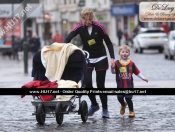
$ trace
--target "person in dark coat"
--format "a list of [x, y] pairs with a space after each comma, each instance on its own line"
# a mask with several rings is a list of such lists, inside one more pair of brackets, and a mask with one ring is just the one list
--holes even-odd
[[39, 51], [41, 45], [40, 40], [38, 37], [36, 33], [35, 32], [29, 42], [29, 46], [33, 56]]
[[14, 36], [14, 42], [12, 43], [13, 57], [14, 61], [15, 59], [19, 60], [18, 53], [20, 46], [21, 41], [20, 38], [18, 38]]
[[120, 27], [119, 27], [117, 31], [118, 42], [118, 46], [120, 46], [121, 45], [121, 41], [123, 33]]
[[137, 25], [137, 26], [134, 30], [133, 32], [134, 36], [135, 37], [138, 33], [140, 30], [141, 26], [139, 25]]

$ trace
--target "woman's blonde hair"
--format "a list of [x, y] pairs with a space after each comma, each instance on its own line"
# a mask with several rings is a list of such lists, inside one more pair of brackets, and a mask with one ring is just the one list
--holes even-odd
[[118, 47], [118, 52], [119, 54], [121, 50], [124, 49], [128, 50], [130, 53], [130, 47], [126, 45], [122, 45]]
[[93, 16], [93, 20], [97, 20], [97, 18], [92, 9], [88, 7], [86, 7], [81, 11], [80, 16], [81, 18], [85, 18], [85, 17], [93, 15], [91, 16]]

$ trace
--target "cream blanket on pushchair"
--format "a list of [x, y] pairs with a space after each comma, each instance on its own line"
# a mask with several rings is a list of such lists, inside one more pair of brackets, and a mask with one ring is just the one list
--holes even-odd
[[[81, 86], [81, 82], [80, 84], [81, 80], [78, 84], [74, 81], [68, 80], [61, 80], [58, 82], [59, 88], [80, 88]], [[71, 99], [74, 95], [57, 95], [56, 98], [57, 100], [62, 101], [67, 101]]]
[[46, 70], [45, 75], [51, 82], [56, 80], [58, 81], [60, 80], [64, 70], [66, 64], [67, 64], [69, 56], [76, 50], [79, 50], [83, 52], [81, 49], [74, 45], [70, 43], [66, 44], [67, 43], [53, 43], [52, 45], [48, 46], [44, 46], [41, 51], [41, 59], [42, 63]]
[[[52, 45], [48, 46], [44, 46], [41, 51], [41, 59], [42, 63], [46, 70], [45, 75], [51, 82], [57, 80], [58, 86], [58, 88], [80, 88], [80, 84], [77, 84], [76, 82], [69, 80], [60, 80], [62, 75], [64, 71], [64, 69], [68, 61], [69, 56], [76, 50], [79, 50], [83, 52], [81, 49], [74, 45], [70, 43], [53, 43]], [[73, 95], [57, 95], [56, 99], [57, 98], [59, 100], [69, 100]]]

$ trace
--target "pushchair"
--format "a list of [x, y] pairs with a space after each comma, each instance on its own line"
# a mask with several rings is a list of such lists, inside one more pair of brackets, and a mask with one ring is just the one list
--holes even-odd
[[[82, 95], [73, 95], [69, 100], [65, 101], [60, 101], [56, 99], [56, 95], [52, 100], [48, 101], [44, 101], [38, 96], [34, 96], [32, 101], [31, 102], [34, 107], [34, 113], [31, 114], [37, 117], [36, 118], [36, 119], [39, 124], [42, 125], [45, 123], [45, 118], [47, 118], [47, 115], [51, 115], [52, 118], [56, 117], [56, 122], [60, 125], [62, 124], [63, 120], [64, 114], [74, 113], [78, 113], [80, 115], [83, 122], [86, 122], [88, 118], [88, 106], [85, 100], [81, 101], [81, 99]], [[83, 50], [84, 54], [79, 50], [75, 50], [69, 57], [63, 73], [61, 77], [61, 79], [67, 80], [71, 80], [77, 82], [81, 81], [81, 88], [85, 88], [84, 80], [86, 73], [86, 66], [88, 62], [89, 54], [88, 52], [84, 51]], [[45, 75], [45, 69], [42, 64], [41, 59], [41, 52], [40, 50], [33, 58], [33, 62], [32, 77], [36, 80], [43, 80], [48, 78]], [[79, 99], [79, 106], [78, 110], [75, 110], [75, 106], [74, 103], [77, 98]]]

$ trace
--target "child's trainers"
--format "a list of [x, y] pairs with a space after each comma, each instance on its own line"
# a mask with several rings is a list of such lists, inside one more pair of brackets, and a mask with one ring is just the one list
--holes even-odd
[[122, 116], [125, 112], [125, 109], [127, 105], [126, 101], [125, 103], [124, 101], [124, 106], [121, 106], [120, 113]]
[[135, 112], [134, 111], [130, 111], [128, 116], [130, 117], [134, 117], [135, 116]]

